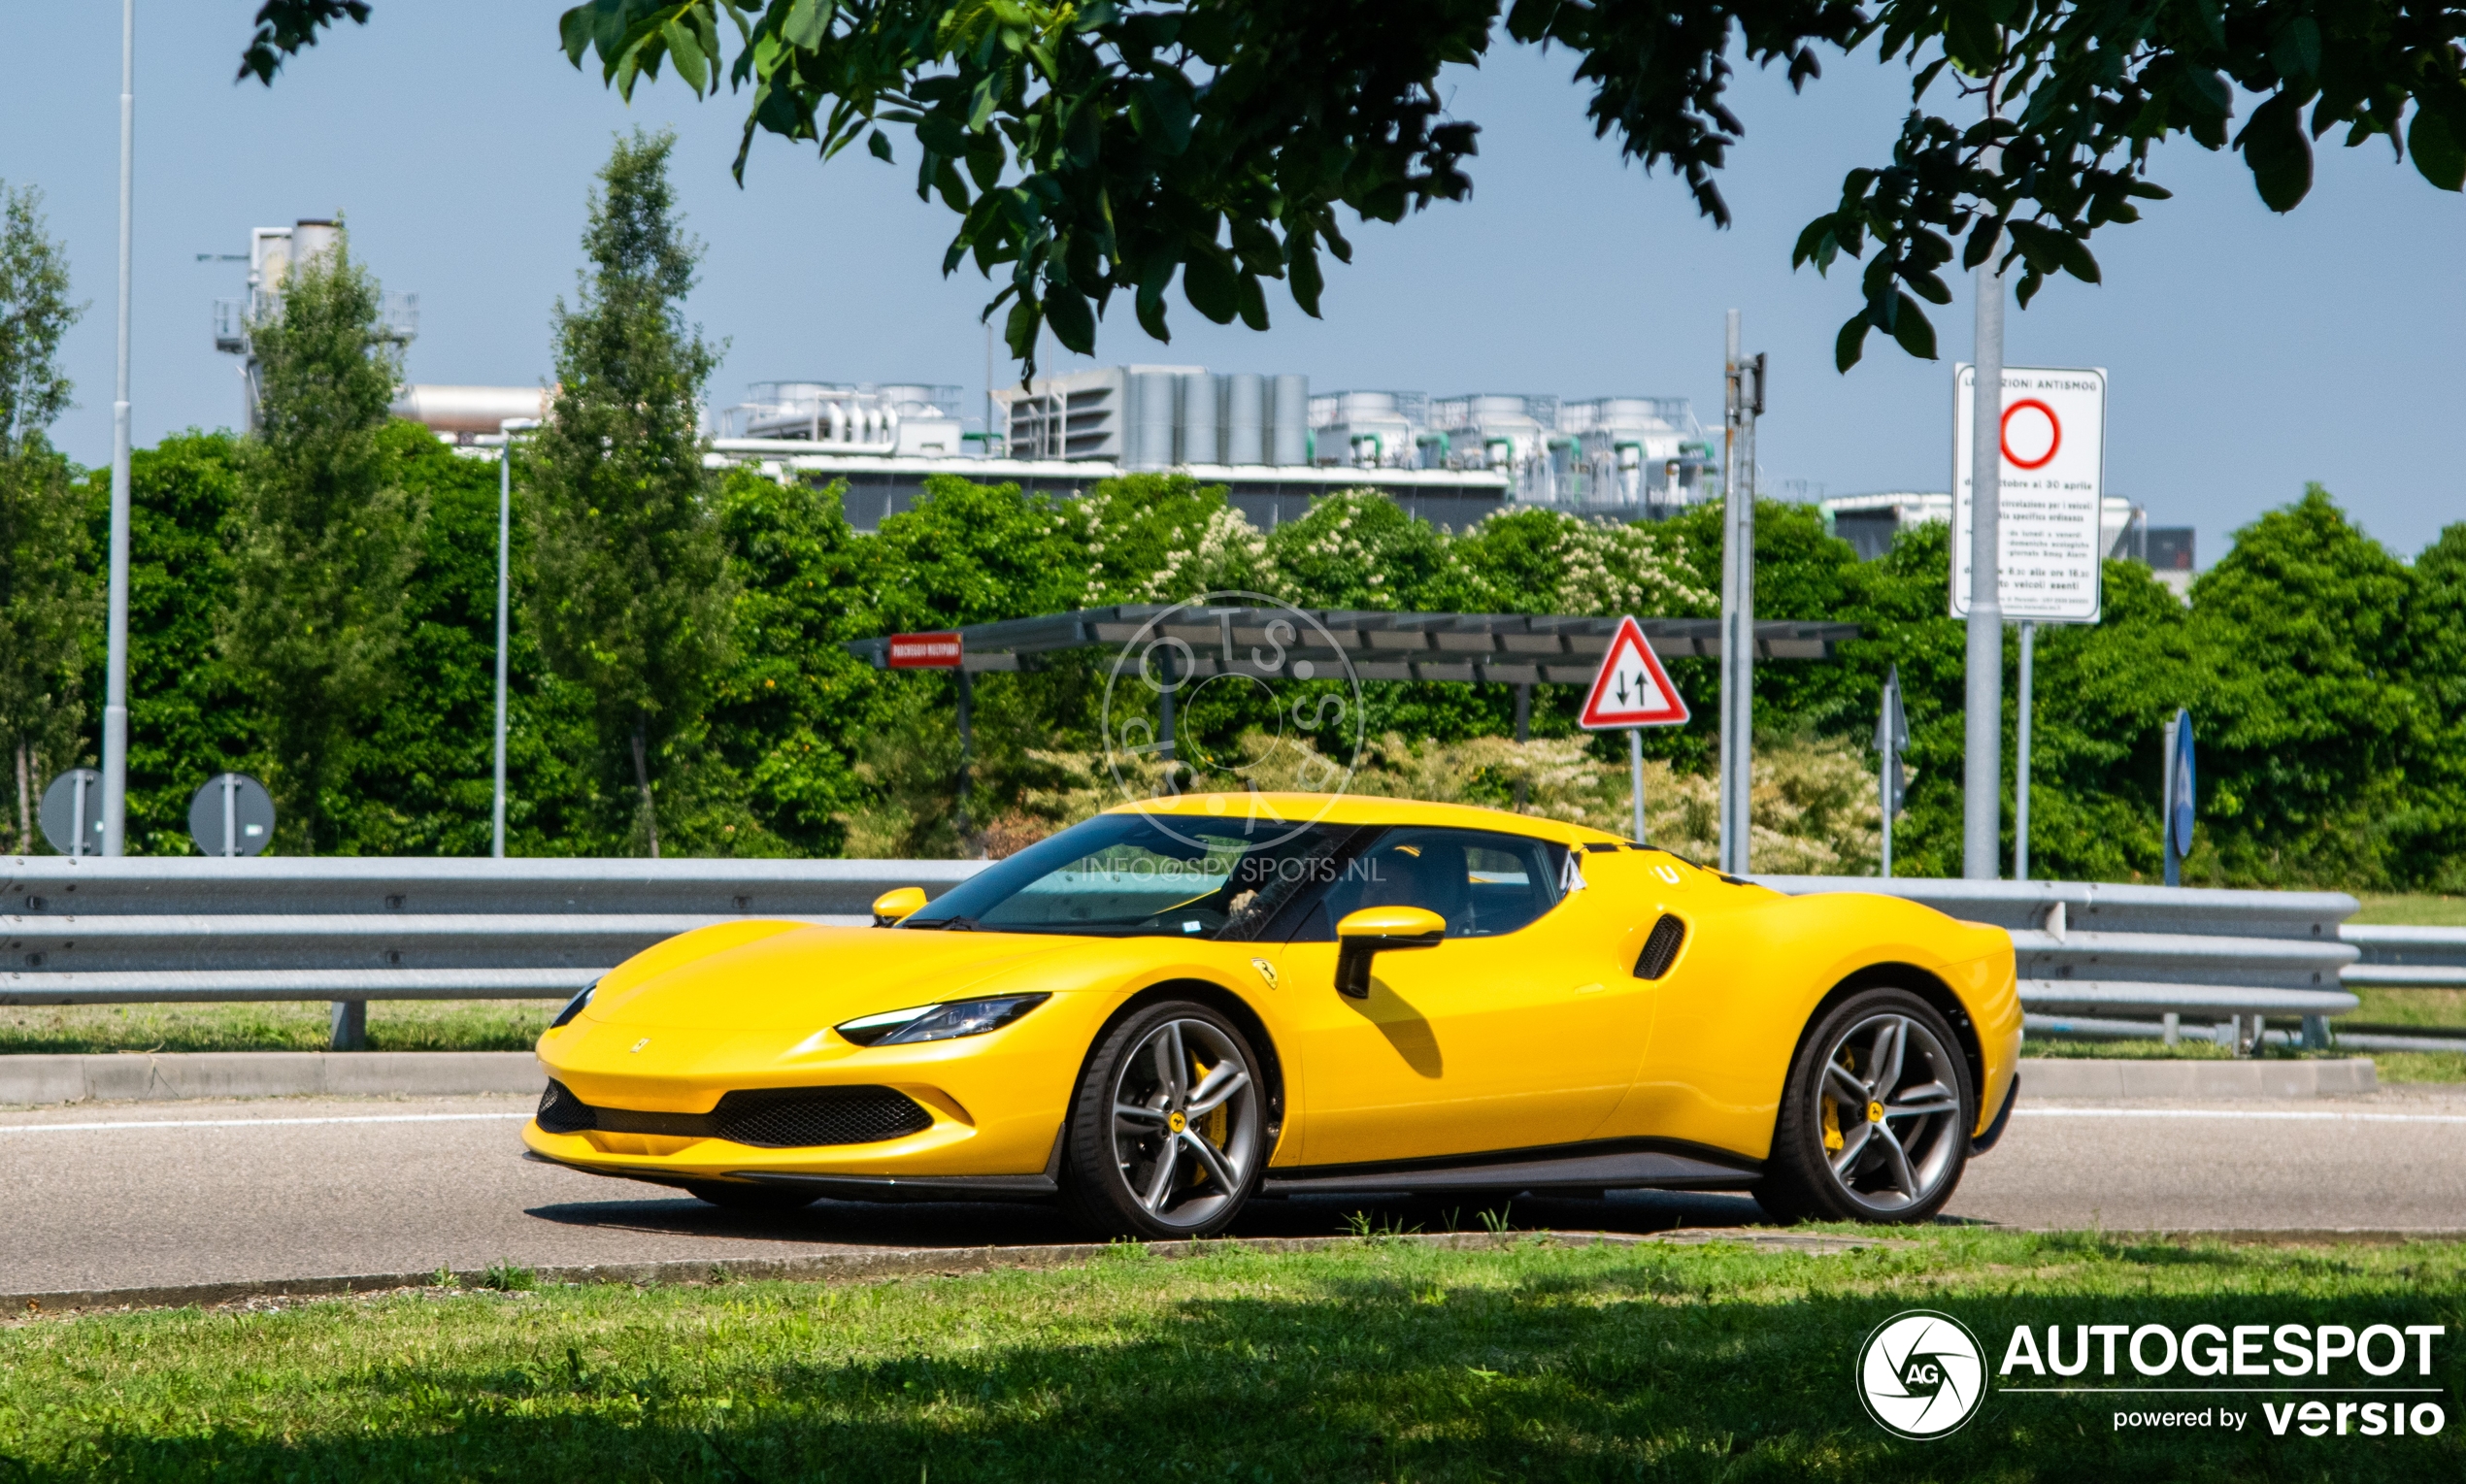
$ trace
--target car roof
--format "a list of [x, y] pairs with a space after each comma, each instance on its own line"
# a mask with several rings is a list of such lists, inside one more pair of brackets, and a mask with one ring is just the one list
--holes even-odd
[[1570, 844], [1618, 841], [1618, 835], [1562, 821], [1480, 807], [1371, 796], [1308, 793], [1257, 793], [1242, 792], [1161, 797], [1115, 806], [1108, 813], [1141, 813], [1176, 817], [1212, 817], [1237, 821], [1248, 818], [1290, 824], [1321, 822], [1343, 825], [1422, 825], [1507, 832]]

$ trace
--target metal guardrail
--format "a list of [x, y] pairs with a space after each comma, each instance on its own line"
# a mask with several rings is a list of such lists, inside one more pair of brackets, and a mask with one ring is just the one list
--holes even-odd
[[2466, 988], [2466, 928], [2365, 925], [2347, 925], [2341, 929], [2342, 940], [2360, 950], [2360, 961], [2344, 970], [2344, 981], [2350, 986], [2407, 988]]
[[[947, 861], [260, 859], [0, 857], [0, 1005], [329, 1000], [363, 1011], [368, 1000], [561, 998], [640, 949], [694, 927], [755, 915], [849, 924], [868, 922], [871, 900], [893, 886], [919, 885], [935, 895], [983, 869], [983, 863]], [[2466, 929], [2340, 928], [2358, 903], [2343, 893], [2247, 892], [2078, 883], [1767, 876], [1757, 880], [1786, 893], [1885, 891], [2011, 931], [2019, 960], [2023, 1005], [2032, 1017], [2165, 1016], [2225, 1019], [2247, 1044], [2265, 1015], [2308, 1017], [2307, 1030], [2325, 1037], [2326, 1020], [2357, 1006], [2344, 982], [2466, 984]]]
[[2052, 1034], [2109, 1034], [2082, 1023], [2122, 1016], [2163, 1017], [2149, 1023], [2151, 1033], [2171, 1035], [2185, 1016], [2220, 1022], [2216, 1039], [2243, 1051], [2260, 1045], [2264, 1016], [2302, 1017], [2306, 1045], [2326, 1045], [2329, 1018], [2352, 1011], [2360, 1002], [2343, 987], [2342, 977], [2360, 950], [2341, 938], [2340, 925], [2360, 904], [2345, 893], [2246, 891], [2066, 882], [1972, 881], [1964, 879], [1761, 876], [1754, 879], [1784, 892], [1883, 892], [1926, 904], [1954, 916], [2005, 927], [2015, 942], [2020, 995], [2030, 1029]]
[[868, 923], [872, 899], [893, 885], [919, 885], [936, 894], [983, 868], [982, 863], [947, 861], [322, 859], [195, 859], [0, 857], [0, 1004], [36, 1005], [326, 1000], [361, 1006], [369, 1000], [564, 998], [635, 952], [683, 931], [741, 917], [782, 917], [839, 924]]

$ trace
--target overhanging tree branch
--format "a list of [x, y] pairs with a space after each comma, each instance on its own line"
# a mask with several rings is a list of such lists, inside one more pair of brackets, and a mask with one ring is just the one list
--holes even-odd
[[[892, 162], [894, 127], [912, 137], [918, 193], [958, 214], [944, 272], [969, 261], [1000, 286], [984, 313], [1004, 309], [1008, 346], [1030, 372], [1041, 328], [1083, 354], [1117, 293], [1151, 336], [1167, 340], [1166, 295], [1178, 275], [1183, 300], [1214, 322], [1268, 326], [1265, 281], [1282, 279], [1304, 313], [1318, 314], [1324, 251], [1349, 262], [1340, 213], [1382, 222], [1469, 192], [1479, 125], [1448, 115], [1438, 83], [1446, 66], [1478, 64], [1494, 36], [1573, 51], [1594, 129], [1648, 168], [1668, 167], [1716, 225], [1730, 220], [1716, 179], [1746, 126], [1727, 105], [1735, 56], [1785, 71], [1794, 88], [1819, 77], [1821, 55], [1876, 49], [1912, 68], [1913, 107], [1884, 163], [1849, 172], [1838, 204], [1807, 225], [1792, 259], [1826, 273], [1843, 255], [1863, 260], [1860, 309], [1841, 328], [1836, 362], [1852, 366], [1875, 328], [1922, 358], [1936, 351], [1924, 305], [1950, 302], [1941, 272], [1950, 261], [2018, 263], [2024, 306], [2055, 272], [2098, 282], [2091, 237], [2169, 194], [2149, 178], [2152, 148], [2176, 136], [2242, 153], [2265, 203], [2288, 212], [2309, 194], [2314, 143], [2340, 129], [2349, 148], [2382, 137], [2437, 187], [2458, 191], [2466, 175], [2466, 3], [2442, 0], [591, 0], [560, 17], [560, 38], [575, 66], [595, 55], [605, 82], [624, 95], [666, 65], [700, 97], [726, 85], [749, 98], [738, 178], [757, 131], [813, 144], [825, 160], [857, 142]], [[274, 0], [263, 8], [242, 73], [269, 81], [282, 58], [367, 5], [337, 0]], [[1972, 102], [1986, 78], [2000, 78], [1996, 121]]]

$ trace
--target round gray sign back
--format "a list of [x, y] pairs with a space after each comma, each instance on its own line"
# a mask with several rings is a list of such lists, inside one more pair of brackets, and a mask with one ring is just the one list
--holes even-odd
[[188, 815], [190, 834], [201, 852], [210, 856], [253, 856], [263, 851], [272, 841], [276, 817], [274, 805], [264, 785], [248, 775], [226, 772], [205, 782], [192, 798]]
[[96, 770], [80, 768], [60, 774], [45, 789], [40, 811], [40, 825], [46, 840], [63, 855], [101, 855], [103, 842], [102, 777]]

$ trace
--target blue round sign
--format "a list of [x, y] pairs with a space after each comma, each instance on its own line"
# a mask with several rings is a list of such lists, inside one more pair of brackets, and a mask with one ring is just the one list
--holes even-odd
[[2188, 856], [2192, 844], [2196, 814], [2194, 804], [2194, 746], [2192, 721], [2187, 709], [2179, 709], [2175, 729], [2175, 748], [2171, 766], [2171, 810], [2169, 824], [2174, 851], [2179, 858]]

